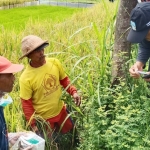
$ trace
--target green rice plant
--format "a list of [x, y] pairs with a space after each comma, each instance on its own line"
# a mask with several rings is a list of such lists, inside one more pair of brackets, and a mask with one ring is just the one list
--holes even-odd
[[[81, 111], [85, 116], [84, 118], [79, 111], [74, 109], [71, 102], [68, 103], [68, 97], [63, 96], [67, 103], [70, 104], [71, 110], [73, 110], [77, 119], [77, 130], [79, 130], [82, 138], [83, 139], [82, 144], [86, 146], [85, 149], [90, 146], [86, 143], [85, 139], [89, 137], [89, 134], [87, 137], [85, 130], [89, 128], [82, 129], [90, 122], [86, 118], [92, 116], [94, 112], [94, 107], [93, 109], [92, 104], [96, 105], [98, 101], [97, 98], [97, 94], [100, 95], [97, 85], [104, 86], [102, 85], [108, 86], [110, 85], [109, 76], [110, 70], [109, 68], [111, 55], [111, 48], [110, 49], [108, 44], [108, 51], [104, 51], [104, 48], [102, 54], [101, 50], [105, 43], [100, 41], [103, 41], [103, 37], [100, 33], [105, 29], [107, 32], [106, 27], [108, 27], [107, 22], [99, 27], [97, 24], [101, 24], [105, 18], [107, 13], [103, 11], [101, 15], [99, 12], [100, 8], [103, 9], [103, 5], [95, 6], [94, 12], [92, 9], [84, 10], [83, 17], [80, 13], [71, 20], [52, 26], [46, 23], [45, 29], [50, 33], [49, 37], [44, 39], [50, 39], [50, 47], [46, 48], [46, 52], [49, 57], [56, 57], [60, 59], [63, 63], [68, 74], [71, 79], [74, 80], [73, 84], [77, 85], [77, 88], [81, 90], [82, 95], [83, 99], [83, 105]], [[33, 28], [32, 27], [32, 31], [26, 30], [27, 34], [36, 33], [41, 36], [41, 29], [44, 36], [49, 36], [42, 30], [43, 25], [38, 24], [40, 25]], [[74, 26], [70, 28], [70, 24], [74, 24]], [[111, 43], [110, 47], [113, 47], [111, 42], [108, 43]], [[99, 34], [102, 37], [98, 38]], [[107, 5], [111, 7], [110, 3]], [[98, 17], [101, 20], [97, 20]], [[85, 137], [82, 135], [84, 133]], [[108, 29], [111, 31], [111, 28]], [[78, 22], [77, 24], [74, 22]], [[97, 100], [95, 103], [95, 99]], [[112, 20], [107, 19], [110, 21]], [[29, 25], [32, 26], [32, 24]], [[96, 90], [96, 95], [95, 93]]]
[[[2, 32], [6, 32], [6, 30], [13, 31], [19, 33], [25, 29], [26, 23], [31, 22], [31, 24], [37, 24], [38, 27], [38, 24], [46, 23], [46, 21], [49, 25], [49, 22], [53, 22], [57, 23], [61, 22], [65, 20], [65, 18], [68, 18], [75, 13], [79, 11], [82, 11], [82, 9], [76, 8], [70, 8], [51, 6], [43, 6], [39, 5], [41, 6], [33, 6], [20, 8], [16, 8], [7, 10], [0, 10], [0, 29]], [[29, 30], [32, 30], [31, 26], [30, 28], [29, 26]]]
[[11, 93], [11, 96], [13, 100], [13, 103], [8, 106], [5, 107], [5, 114], [7, 114], [5, 118], [7, 123], [8, 128], [8, 132], [18, 132], [25, 131], [25, 122], [23, 118], [23, 113], [21, 107], [21, 106], [19, 97], [20, 96], [15, 93]]
[[[149, 91], [148, 84], [141, 79], [137, 80], [132, 79], [127, 72], [125, 80], [120, 79], [120, 84], [112, 88], [111, 85], [111, 61], [113, 49], [115, 20], [119, 1], [115, 1], [115, 3], [110, 3], [104, 0], [92, 7], [87, 9], [82, 9], [71, 17], [60, 19], [62, 21], [56, 21], [47, 19], [43, 20], [30, 18], [27, 19], [25, 24], [21, 23], [24, 27], [20, 31], [14, 21], [14, 26], [13, 30], [1, 28], [3, 32], [0, 33], [0, 45], [1, 49], [0, 53], [16, 63], [21, 55], [20, 44], [23, 37], [29, 34], [34, 34], [48, 40], [51, 44], [45, 49], [46, 57], [56, 57], [62, 62], [67, 74], [80, 93], [82, 98], [82, 103], [80, 108], [76, 107], [71, 97], [64, 90], [61, 98], [63, 99], [68, 106], [75, 124], [77, 130], [79, 134], [80, 144], [78, 150], [106, 150], [147, 149], [149, 148], [150, 139], [149, 134], [149, 122], [150, 124], [149, 115]], [[19, 93], [18, 80], [20, 73], [15, 75], [17, 80], [15, 85], [14, 90], [11, 94], [14, 100], [14, 104], [5, 108], [5, 114], [10, 133], [21, 130], [26, 130], [26, 123], [22, 114], [22, 111], [19, 99]], [[43, 129], [47, 145], [50, 146], [45, 150], [48, 150], [53, 147], [57, 148], [58, 145], [46, 135], [46, 131], [43, 124], [40, 129]], [[72, 135], [60, 135], [61, 142], [66, 144], [64, 148], [68, 149], [67, 145], [70, 141], [69, 140]], [[135, 59], [136, 51], [132, 52], [131, 60], [130, 60], [123, 65], [126, 67], [131, 64]], [[25, 59], [19, 63], [27, 64], [27, 60]], [[137, 48], [133, 46], [134, 51]], [[17, 129], [14, 127], [17, 123]]]

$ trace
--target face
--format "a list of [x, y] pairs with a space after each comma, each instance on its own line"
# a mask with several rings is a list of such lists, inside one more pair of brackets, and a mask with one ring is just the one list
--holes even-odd
[[31, 63], [34, 65], [37, 65], [42, 66], [45, 62], [45, 60], [44, 49], [40, 49], [42, 50], [35, 50], [28, 55], [28, 59], [29, 57], [31, 59]]
[[11, 73], [7, 73], [9, 74], [0, 74], [0, 91], [7, 92], [11, 92], [12, 91], [15, 79], [14, 75]]
[[150, 41], [150, 29], [146, 37], [147, 42], [148, 41]]

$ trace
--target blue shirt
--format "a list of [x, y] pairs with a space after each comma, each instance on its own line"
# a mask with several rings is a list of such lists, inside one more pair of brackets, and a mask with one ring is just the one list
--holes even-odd
[[8, 139], [7, 129], [5, 120], [3, 111], [3, 107], [0, 106], [0, 150], [9, 150]]
[[139, 48], [138, 52], [137, 61], [139, 61], [143, 63], [143, 64], [147, 64], [146, 63], [150, 57], [150, 41], [148, 41], [145, 39], [140, 43], [139, 44]]

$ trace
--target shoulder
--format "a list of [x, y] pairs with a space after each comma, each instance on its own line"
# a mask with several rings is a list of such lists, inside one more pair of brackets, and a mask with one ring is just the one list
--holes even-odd
[[26, 80], [27, 77], [31, 76], [31, 73], [35, 72], [30, 69], [32, 69], [28, 64], [22, 73], [19, 79], [21, 81], [22, 80]]
[[46, 61], [51, 63], [60, 65], [62, 63], [56, 58], [46, 58]]

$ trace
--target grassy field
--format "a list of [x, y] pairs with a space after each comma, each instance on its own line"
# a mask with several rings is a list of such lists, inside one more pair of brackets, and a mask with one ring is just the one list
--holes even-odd
[[77, 12], [82, 10], [83, 9], [73, 8], [68, 8], [62, 7], [44, 6], [30, 6], [32, 7], [27, 7], [10, 9], [4, 10], [6, 11], [0, 10], [0, 28], [8, 29], [10, 30], [14, 30], [17, 32], [21, 30], [24, 30], [26, 23], [30, 21], [38, 21], [42, 23], [43, 22], [46, 20], [48, 22], [61, 22], [65, 20], [67, 18], [71, 16]]
[[[66, 71], [72, 82], [76, 86], [80, 93], [82, 98], [82, 103], [80, 108], [76, 107], [71, 98], [64, 90], [63, 92], [62, 99], [66, 102], [73, 118], [78, 131], [81, 143], [77, 150], [148, 150], [150, 146], [150, 132], [149, 128], [150, 120], [150, 98], [146, 95], [150, 95], [150, 92], [146, 84], [142, 79], [138, 80], [132, 80], [127, 71], [125, 73], [127, 77], [124, 80], [120, 79], [121, 83], [115, 87], [111, 87], [111, 67], [112, 63], [111, 60], [113, 51], [114, 37], [115, 21], [118, 10], [118, 4], [119, 0], [114, 3], [102, 0], [101, 2], [93, 7], [86, 9], [77, 9], [58, 7], [50, 7], [44, 6], [21, 8], [17, 8], [9, 10], [0, 10], [0, 25], [0, 55], [5, 56], [14, 62], [19, 62], [18, 59], [21, 55], [21, 41], [23, 37], [30, 34], [34, 34], [48, 40], [51, 44], [45, 50], [47, 57], [56, 57], [61, 61]], [[16, 80], [13, 92], [10, 94], [14, 100], [13, 104], [8, 106], [4, 109], [9, 132], [12, 132], [28, 130], [28, 124], [25, 122], [20, 103], [18, 80], [21, 73], [16, 73]], [[58, 146], [47, 138], [46, 141], [46, 150], [50, 150], [54, 146], [56, 150]], [[133, 47], [132, 59], [122, 65], [126, 67], [135, 61], [136, 47]], [[64, 135], [61, 142], [62, 150], [73, 150], [67, 147], [67, 139]], [[27, 60], [25, 59], [19, 63], [27, 64]]]
[[[20, 43], [22, 38], [26, 35], [30, 34], [34, 34], [39, 36], [50, 41], [50, 46], [46, 48], [45, 53], [50, 57], [57, 57], [62, 62], [65, 69], [70, 78], [82, 94], [82, 103], [81, 108], [76, 108], [72, 100], [68, 95], [64, 93], [62, 97], [66, 102], [69, 106], [72, 113], [72, 117], [76, 119], [77, 128], [82, 131], [83, 130], [81, 124], [83, 117], [83, 111], [87, 117], [86, 112], [88, 108], [85, 107], [88, 103], [97, 87], [94, 83], [101, 81], [106, 71], [105, 68], [110, 60], [110, 51], [105, 51], [105, 45], [111, 48], [113, 41], [104, 41], [103, 36], [107, 36], [108, 39], [110, 39], [110, 35], [106, 35], [106, 32], [109, 31], [109, 34], [113, 33], [113, 24], [110, 24], [110, 19], [113, 23], [113, 17], [115, 14], [115, 6], [110, 3], [107, 4], [106, 10], [104, 9], [106, 5], [102, 3], [101, 5], [96, 5], [95, 7], [86, 9], [78, 9], [62, 7], [53, 7], [43, 6], [22, 8], [18, 8], [7, 10], [1, 10], [0, 13], [1, 26], [0, 41], [0, 48], [1, 46], [0, 54], [7, 57], [14, 62], [18, 62], [18, 58], [21, 56]], [[14, 102], [10, 107], [6, 107], [5, 110], [7, 125], [8, 123], [9, 132], [13, 132], [18, 131], [27, 130], [27, 125], [24, 120], [20, 104], [19, 95], [19, 90], [18, 83], [19, 73], [16, 76], [16, 82], [14, 90], [11, 94], [13, 98]], [[105, 61], [100, 58], [107, 56]], [[101, 75], [101, 78], [97, 79], [97, 75]], [[100, 63], [103, 63], [102, 68], [100, 67]], [[99, 10], [105, 10], [100, 13], [99, 14]], [[19, 63], [26, 63], [26, 59], [24, 61]], [[109, 10], [111, 15], [107, 15]], [[87, 123], [84, 121], [83, 127]], [[110, 7], [114, 7], [114, 9], [109, 9]], [[51, 146], [50, 141], [48, 142]]]

